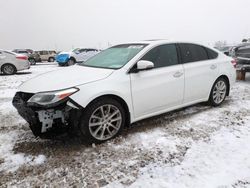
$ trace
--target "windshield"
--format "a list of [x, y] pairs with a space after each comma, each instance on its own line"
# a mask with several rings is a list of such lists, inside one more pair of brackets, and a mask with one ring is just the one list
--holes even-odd
[[103, 68], [118, 69], [125, 65], [127, 63], [141, 51], [146, 45], [147, 44], [125, 44], [121, 45], [115, 46], [101, 52], [80, 65], [85, 66], [96, 67]]
[[76, 54], [79, 54], [81, 49], [79, 48], [75, 48], [77, 49], [73, 49], [72, 52]]

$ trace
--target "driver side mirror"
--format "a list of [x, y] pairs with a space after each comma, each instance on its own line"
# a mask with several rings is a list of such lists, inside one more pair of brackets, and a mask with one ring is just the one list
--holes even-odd
[[154, 68], [154, 63], [150, 61], [145, 60], [141, 60], [139, 61], [138, 61], [136, 65], [138, 65], [134, 68], [132, 68], [130, 72], [132, 73], [136, 73], [140, 71], [152, 69]]

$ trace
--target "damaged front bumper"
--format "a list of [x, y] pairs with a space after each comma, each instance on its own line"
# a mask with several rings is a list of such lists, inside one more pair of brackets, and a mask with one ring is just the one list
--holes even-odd
[[52, 138], [56, 136], [69, 131], [73, 133], [78, 129], [83, 112], [83, 108], [69, 98], [68, 98], [54, 105], [46, 106], [41, 106], [33, 104], [30, 104], [27, 102], [34, 94], [31, 93], [17, 92], [13, 99], [12, 103], [17, 110], [20, 115], [28, 122], [31, 129], [34, 135], [43, 138]]

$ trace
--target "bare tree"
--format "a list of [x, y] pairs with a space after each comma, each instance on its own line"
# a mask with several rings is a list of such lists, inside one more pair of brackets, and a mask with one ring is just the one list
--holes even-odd
[[215, 42], [215, 43], [214, 47], [218, 49], [220, 49], [228, 44], [227, 43], [226, 41], [219, 41]]

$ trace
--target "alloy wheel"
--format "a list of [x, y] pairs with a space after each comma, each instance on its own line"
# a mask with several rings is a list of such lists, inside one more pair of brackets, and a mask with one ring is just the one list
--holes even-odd
[[107, 140], [111, 138], [117, 134], [121, 127], [122, 123], [122, 115], [119, 109], [115, 106], [110, 104], [106, 104], [99, 107], [91, 114], [89, 121], [89, 129], [90, 133], [95, 139], [100, 140]]
[[226, 95], [226, 91], [227, 87], [225, 82], [221, 80], [219, 81], [218, 81], [214, 87], [212, 94], [213, 100], [216, 104], [220, 104], [224, 100]]

